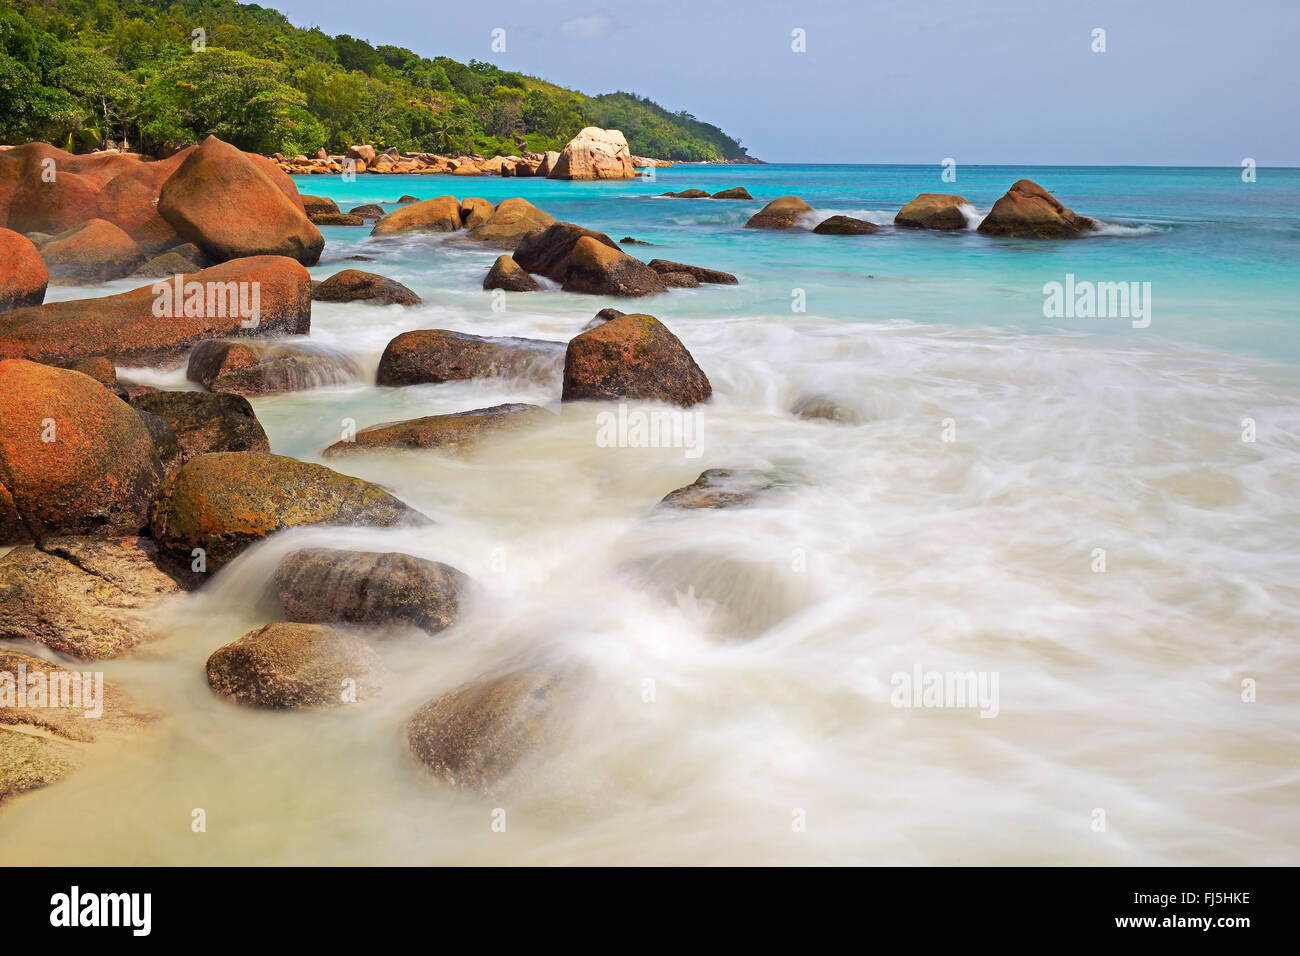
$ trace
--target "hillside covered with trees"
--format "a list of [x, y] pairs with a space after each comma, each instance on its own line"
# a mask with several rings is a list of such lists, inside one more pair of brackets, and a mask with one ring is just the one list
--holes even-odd
[[355, 143], [441, 153], [513, 154], [521, 150], [560, 149], [583, 125], [622, 129], [634, 154], [680, 160], [716, 160], [744, 158], [745, 147], [716, 127], [624, 91], [592, 97], [472, 59], [467, 65], [444, 57], [424, 58], [406, 49], [294, 26], [276, 10], [221, 0], [0, 0], [0, 142], [45, 140], [78, 152], [113, 144], [147, 152], [198, 140], [210, 132], [248, 151], [294, 155], [323, 147], [335, 154]]

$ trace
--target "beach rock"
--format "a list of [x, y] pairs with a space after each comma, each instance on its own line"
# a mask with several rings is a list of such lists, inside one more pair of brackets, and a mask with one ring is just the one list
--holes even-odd
[[118, 227], [103, 219], [93, 219], [55, 237], [41, 246], [40, 254], [48, 269], [52, 281], [62, 284], [88, 284], [112, 280], [128, 275], [144, 261], [144, 255], [133, 239]]
[[470, 197], [462, 200], [460, 208], [461, 223], [463, 228], [469, 229], [489, 221], [495, 212], [493, 204], [486, 200], [478, 197]]
[[358, 381], [361, 369], [352, 358], [337, 349], [308, 343], [285, 345], [208, 340], [198, 344], [190, 355], [186, 373], [187, 379], [200, 383], [210, 391], [245, 396], [299, 391]]
[[701, 283], [706, 283], [736, 285], [738, 281], [737, 277], [729, 273], [655, 258], [648, 263], [648, 267], [662, 274], [675, 273], [685, 273], [692, 276]]
[[350, 146], [345, 155], [345, 159], [349, 159], [363, 162], [369, 165], [374, 163], [376, 159], [376, 152], [373, 146], [368, 145], [354, 145]]
[[895, 225], [908, 228], [921, 228], [939, 230], [961, 230], [967, 228], [967, 221], [960, 208], [970, 204], [963, 196], [948, 194], [922, 193], [902, 207], [895, 217]]
[[170, 426], [180, 447], [182, 464], [198, 455], [218, 451], [241, 451], [270, 452], [269, 440], [247, 399], [239, 395], [186, 391], [158, 391], [135, 396], [130, 401], [132, 408], [160, 417]]
[[758, 471], [723, 469], [708, 469], [699, 476], [694, 483], [672, 491], [661, 500], [660, 507], [683, 509], [724, 508], [751, 504], [759, 494], [776, 486], [777, 482], [770, 476]]
[[105, 357], [99, 356], [85, 359], [72, 364], [69, 369], [88, 376], [103, 385], [111, 389], [116, 385], [116, 369], [112, 362]]
[[814, 229], [814, 233], [824, 235], [870, 235], [878, 232], [878, 227], [873, 223], [863, 220], [841, 215], [836, 215], [828, 218], [819, 223]]
[[353, 216], [361, 217], [368, 220], [375, 220], [383, 218], [386, 214], [385, 210], [379, 204], [363, 204], [349, 210], [349, 214]]
[[404, 204], [418, 202], [418, 198], [410, 195], [403, 195], [397, 200], [397, 204]]
[[309, 266], [318, 260], [325, 241], [316, 226], [306, 217], [300, 198], [296, 205], [274, 176], [279, 175], [292, 186], [292, 182], [271, 163], [270, 170], [250, 156], [211, 135], [191, 153], [161, 187], [157, 211], [185, 239], [196, 244], [214, 261], [223, 262], [237, 258], [266, 255], [287, 256]]
[[483, 281], [484, 290], [497, 289], [522, 292], [537, 291], [540, 287], [537, 281], [520, 267], [510, 255], [501, 255], [496, 260]]
[[654, 244], [646, 241], [640, 240], [630, 236], [624, 236], [619, 242], [620, 245], [642, 245], [649, 246]]
[[484, 175], [484, 170], [477, 164], [471, 160], [467, 159], [455, 161], [452, 171], [452, 176], [479, 176]]
[[683, 272], [667, 272], [660, 273], [660, 277], [666, 286], [670, 288], [698, 288], [700, 284], [699, 280], [689, 273]]
[[379, 362], [376, 384], [383, 386], [421, 384], [489, 377], [523, 378], [543, 384], [552, 384], [558, 376], [565, 350], [565, 343], [513, 337], [481, 337], [447, 330], [431, 329], [402, 333], [389, 342]]
[[310, 218], [313, 224], [319, 226], [364, 226], [367, 220], [360, 215], [339, 213], [319, 214]]
[[1098, 227], [1093, 220], [1076, 214], [1065, 207], [1038, 184], [1023, 178], [1014, 184], [996, 203], [978, 227], [979, 233], [990, 236], [1024, 238], [1077, 238]]
[[130, 278], [167, 278], [175, 275], [195, 272], [209, 267], [211, 263], [199, 248], [190, 242], [171, 248], [145, 262], [130, 274]]
[[19, 233], [0, 227], [0, 314], [14, 309], [38, 306], [43, 302], [49, 281], [48, 269], [33, 243]]
[[[183, 452], [174, 430], [166, 420], [159, 416], [141, 409], [135, 409], [136, 413], [141, 419], [152, 438], [163, 469], [164, 479], [176, 473], [183, 463]], [[114, 388], [114, 393], [124, 401], [129, 401], [131, 396], [127, 390]]]
[[316, 525], [390, 527], [405, 523], [428, 524], [428, 519], [374, 484], [333, 471], [323, 466], [259, 452], [214, 452], [197, 456], [186, 463], [176, 475], [166, 481], [150, 509], [150, 532], [164, 552], [189, 563], [193, 548], [204, 548], [208, 570], [221, 568], [250, 545], [286, 528]]
[[352, 440], [338, 442], [325, 449], [324, 456], [331, 457], [380, 449], [435, 449], [458, 450], [477, 441], [485, 435], [521, 427], [545, 417], [549, 414], [539, 406], [515, 403], [371, 426], [358, 432]]
[[512, 249], [517, 247], [523, 238], [531, 233], [542, 232], [557, 223], [555, 219], [526, 200], [517, 197], [504, 200], [492, 211], [489, 218], [474, 225], [466, 236], [470, 240], [490, 243], [500, 248]]
[[[34, 143], [8, 150], [10, 161], [5, 167], [14, 184], [12, 193], [9, 197], [7, 227], [21, 233], [41, 232], [58, 235], [97, 216], [100, 184], [69, 169], [68, 162], [76, 157], [42, 143]], [[41, 165], [46, 158], [54, 160], [53, 168]], [[51, 169], [55, 172], [52, 179], [46, 171]]]
[[549, 177], [552, 170], [560, 159], [560, 153], [556, 151], [546, 151], [541, 161], [533, 174], [538, 177]]
[[571, 223], [558, 222], [541, 231], [528, 234], [521, 238], [513, 254], [517, 263], [529, 273], [545, 276], [558, 282], [563, 282], [568, 269], [570, 257], [578, 241], [585, 237], [590, 237], [616, 251], [618, 246], [605, 234], [589, 230]]
[[[54, 302], [9, 312], [0, 319], [0, 354], [62, 365], [70, 364], [83, 358], [102, 355], [121, 365], [157, 365], [181, 359], [196, 342], [217, 337], [282, 334], [306, 334], [310, 328], [310, 276], [302, 265], [288, 257], [262, 256], [233, 261], [112, 296]], [[256, 323], [239, 315], [241, 298], [251, 307], [256, 290], [258, 310]], [[188, 301], [195, 306], [190, 315], [183, 315]], [[197, 290], [198, 299], [190, 299], [186, 289]], [[179, 281], [182, 294], [175, 293]]]
[[449, 785], [468, 791], [490, 790], [544, 740], [558, 681], [552, 676], [541, 671], [524, 670], [464, 685], [422, 705], [408, 721], [408, 743], [415, 756], [436, 776]]
[[159, 555], [155, 542], [143, 537], [92, 538], [71, 536], [45, 538], [39, 547], [23, 545], [0, 557], [0, 640], [26, 639], [39, 643], [58, 653], [86, 661], [118, 657], [142, 643], [160, 636], [152, 622], [152, 611], [162, 599], [187, 591], [192, 574]]
[[354, 690], [356, 703], [377, 697], [384, 688], [386, 670], [380, 657], [364, 640], [341, 629], [314, 623], [272, 622], [213, 652], [206, 664], [207, 681], [215, 693], [246, 705], [274, 709], [339, 706], [350, 701], [347, 692]]
[[732, 187], [712, 194], [710, 198], [714, 199], [735, 200], [754, 200], [745, 187]]
[[821, 419], [843, 423], [854, 423], [860, 420], [858, 413], [833, 399], [822, 395], [809, 395], [799, 398], [791, 409], [792, 413], [799, 417], [812, 420]]
[[455, 567], [397, 552], [382, 553], [320, 548], [293, 551], [281, 562], [274, 575], [274, 587], [288, 621], [313, 623], [344, 623], [375, 626], [407, 625], [435, 634], [454, 624], [469, 580]]
[[812, 207], [797, 197], [792, 195], [774, 199], [747, 221], [746, 228], [779, 230], [795, 228], [799, 226], [804, 215], [812, 212]]
[[376, 236], [396, 235], [411, 232], [451, 232], [461, 229], [460, 204], [453, 196], [446, 195], [426, 200], [405, 206], [390, 213], [376, 223], [370, 234]]
[[330, 215], [339, 213], [340, 209], [334, 200], [328, 198], [306, 194], [300, 194], [306, 215], [310, 218], [320, 215]]
[[[69, 670], [50, 661], [14, 650], [0, 648], [0, 699], [14, 703], [0, 705], [0, 802], [21, 793], [48, 786], [79, 767], [94, 743], [133, 733], [153, 719], [116, 686], [91, 673]], [[18, 706], [17, 686], [20, 681], [26, 686], [24, 706]], [[37, 686], [45, 690], [39, 703], [34, 695]]]
[[633, 179], [635, 174], [628, 145], [622, 133], [617, 130], [603, 130], [596, 127], [585, 127], [566, 146], [547, 174], [551, 179], [581, 180]]
[[423, 304], [423, 300], [414, 292], [400, 283], [379, 275], [349, 268], [330, 277], [314, 289], [312, 296], [315, 301], [348, 302], [363, 300], [375, 304], [387, 305], [392, 304], [410, 306]]
[[0, 368], [0, 480], [0, 544], [26, 542], [58, 534], [111, 535], [134, 533], [144, 525], [146, 510], [163, 479], [163, 466], [148, 430], [133, 410], [97, 381], [79, 373], [22, 360], [2, 360]]
[[666, 197], [690, 199], [703, 198], [711, 198], [709, 193], [703, 190], [693, 188], [677, 192], [666, 192], [661, 195]]
[[583, 327], [582, 331], [586, 331], [599, 326], [613, 319], [621, 317], [628, 314], [620, 310], [613, 308], [606, 308], [601, 310]]
[[654, 317], [642, 314], [632, 314], [613, 319], [578, 335], [568, 345], [564, 367], [562, 401], [595, 400], [633, 400], [654, 401], [685, 407], [710, 400], [712, 392], [708, 379], [680, 340]]
[[589, 236], [578, 238], [569, 256], [562, 285], [564, 291], [627, 297], [636, 297], [659, 294], [667, 290], [667, 284], [656, 271], [618, 249]]
[[106, 220], [123, 230], [139, 247], [146, 257], [155, 255], [181, 241], [177, 231], [158, 213], [157, 200], [162, 186], [188, 156], [190, 150], [184, 150], [167, 159], [155, 162], [139, 163], [109, 180], [98, 193], [96, 201], [98, 218]]

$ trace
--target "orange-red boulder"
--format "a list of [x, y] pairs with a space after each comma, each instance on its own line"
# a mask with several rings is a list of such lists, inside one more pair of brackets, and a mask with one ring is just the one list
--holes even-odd
[[377, 236], [391, 235], [409, 232], [449, 232], [459, 230], [462, 226], [460, 201], [449, 195], [426, 200], [405, 206], [390, 213], [376, 223], [371, 234]]
[[1076, 214], [1062, 205], [1057, 199], [1033, 181], [1022, 179], [1014, 184], [995, 204], [978, 228], [980, 234], [1003, 237], [1034, 238], [1077, 238], [1097, 228], [1093, 220]]
[[295, 203], [280, 179], [256, 159], [211, 135], [192, 151], [162, 186], [158, 202], [158, 213], [184, 238], [195, 243], [216, 261], [262, 255], [288, 256], [310, 266], [318, 260], [325, 241], [316, 226], [306, 217], [300, 197]]
[[100, 183], [90, 177], [78, 173], [77, 157], [44, 143], [29, 143], [7, 151], [4, 164], [0, 168], [0, 177], [9, 183], [7, 227], [21, 233], [40, 232], [54, 234], [61, 233], [96, 216]]
[[49, 279], [47, 267], [33, 243], [25, 237], [10, 230], [0, 228], [0, 313], [14, 309], [40, 305], [43, 301]]
[[106, 220], [96, 218], [55, 237], [41, 246], [40, 253], [54, 282], [65, 284], [86, 284], [107, 281], [128, 275], [144, 261], [144, 254], [132, 238], [120, 228]]
[[579, 335], [569, 342], [565, 359], [562, 401], [589, 400], [630, 400], [653, 401], [686, 407], [711, 399], [712, 391], [708, 378], [679, 339], [655, 318], [644, 314], [630, 314], [613, 319]]
[[165, 475], [155, 444], [140, 416], [101, 384], [80, 373], [22, 360], [0, 360], [0, 406], [6, 410], [0, 421], [0, 544], [30, 541], [57, 534], [100, 535], [131, 534], [145, 526], [147, 510]]

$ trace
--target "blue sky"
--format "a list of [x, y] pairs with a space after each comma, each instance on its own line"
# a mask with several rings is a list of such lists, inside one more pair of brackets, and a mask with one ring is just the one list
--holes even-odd
[[[658, 0], [644, 4], [575, 0], [433, 3], [428, 0], [261, 0], [296, 23], [461, 60], [482, 59], [592, 94], [625, 89], [715, 124], [742, 140], [753, 154], [773, 162], [937, 163], [950, 156], [959, 163], [1237, 165], [1247, 156], [1266, 166], [1300, 166], [1300, 71], [1295, 48], [1300, 36], [1300, 0], [1233, 3], [1226, 0], [985, 0], [770, 2], [766, 0]], [[806, 31], [806, 53], [791, 52], [792, 30]], [[506, 52], [490, 51], [493, 29], [505, 29]], [[1106, 52], [1093, 53], [1093, 30], [1105, 29]]]

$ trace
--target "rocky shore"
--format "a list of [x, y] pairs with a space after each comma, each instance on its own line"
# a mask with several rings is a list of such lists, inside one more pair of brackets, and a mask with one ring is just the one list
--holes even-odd
[[[342, 211], [326, 198], [301, 195], [287, 173], [391, 172], [549, 177], [568, 180], [627, 179], [653, 161], [631, 157], [619, 133], [588, 128], [556, 155], [454, 159], [353, 147], [346, 156], [266, 160], [211, 137], [160, 162], [111, 152], [78, 157], [40, 142], [0, 151], [0, 469], [0, 587], [0, 637], [26, 649], [0, 654], [0, 799], [53, 782], [77, 765], [65, 707], [47, 715], [19, 707], [3, 681], [10, 663], [36, 673], [59, 668], [46, 657], [88, 662], [129, 655], [158, 637], [150, 615], [159, 603], [201, 588], [249, 549], [286, 529], [309, 527], [436, 528], [430, 518], [378, 485], [319, 464], [275, 454], [247, 397], [363, 379], [351, 358], [309, 341], [313, 301], [408, 308], [422, 304], [413, 290], [380, 274], [348, 268], [315, 285], [305, 269], [318, 261], [326, 242], [316, 224], [368, 226], [380, 261], [390, 238], [428, 232], [501, 252], [483, 279], [483, 288], [521, 295], [557, 285], [567, 292], [635, 298], [670, 295], [683, 288], [739, 286], [741, 278], [705, 265], [631, 256], [607, 235], [551, 216], [525, 199], [438, 198]], [[287, 554], [273, 576], [281, 616], [210, 652], [204, 672], [212, 692], [240, 706], [282, 710], [360, 705], [404, 684], [386, 665], [374, 635], [397, 630], [416, 640], [436, 639], [470, 604], [475, 582], [457, 568], [405, 554], [314, 547]], [[440, 328], [406, 330], [387, 343], [373, 381], [387, 387], [488, 379], [521, 379], [549, 391], [553, 405], [634, 401], [687, 410], [713, 400], [713, 384], [682, 341], [653, 314], [606, 309], [577, 317], [568, 341], [486, 337]], [[582, 680], [577, 674], [528, 670], [501, 660], [499, 668], [414, 710], [406, 727], [410, 752], [439, 779], [458, 788], [491, 789], [546, 738], [559, 700]], [[538, 404], [510, 403], [371, 426], [319, 451], [332, 464], [369, 454], [456, 454], [483, 440], [506, 441], [555, 416]], [[1024, 179], [996, 203], [978, 230], [989, 237], [1078, 238], [1097, 227]], [[747, 504], [783, 485], [773, 476], [711, 466], [697, 481], [664, 497], [663, 508], [721, 508]], [[881, 228], [843, 215], [819, 219], [809, 203], [789, 195], [767, 201], [744, 225], [753, 229], [870, 237]], [[963, 197], [924, 193], [898, 212], [896, 227], [944, 230], [966, 227]], [[172, 392], [116, 379], [120, 365], [179, 368], [203, 391]], [[111, 295], [44, 303], [50, 283], [92, 284], [130, 277], [140, 286]], [[149, 712], [109, 690], [115, 720], [101, 729], [128, 735]], [[793, 413], [834, 422], [849, 421], [831, 397], [807, 396]], [[738, 186], [721, 192], [678, 191], [673, 200], [760, 202]]]

